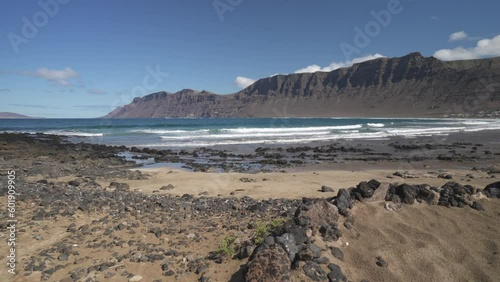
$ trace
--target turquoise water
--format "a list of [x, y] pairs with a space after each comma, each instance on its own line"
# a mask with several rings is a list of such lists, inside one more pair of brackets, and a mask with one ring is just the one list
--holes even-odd
[[96, 143], [145, 147], [206, 147], [224, 145], [263, 144], [305, 144], [317, 141], [331, 141], [341, 139], [386, 139], [392, 136], [414, 137], [420, 136], [446, 135], [456, 132], [464, 132], [500, 129], [500, 120], [488, 119], [481, 120], [475, 119], [377, 119], [352, 118], [202, 118], [198, 119], [45, 119], [8, 119], [0, 120], [0, 132], [11, 132], [42, 133], [70, 136], [72, 140]]

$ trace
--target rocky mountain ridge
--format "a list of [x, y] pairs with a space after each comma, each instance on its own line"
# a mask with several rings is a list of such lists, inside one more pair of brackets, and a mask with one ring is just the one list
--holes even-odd
[[402, 57], [392, 58], [381, 58], [356, 64], [348, 68], [343, 68], [328, 72], [305, 73], [273, 76], [261, 79], [248, 87], [234, 94], [220, 95], [210, 92], [187, 89], [174, 93], [160, 92], [134, 99], [132, 103], [116, 109], [104, 117], [109, 118], [153, 118], [176, 117], [357, 117], [430, 117], [490, 114], [500, 111], [500, 57], [495, 58], [457, 61], [441, 61], [433, 57], [425, 57], [418, 53], [412, 53]]
[[28, 116], [16, 113], [10, 112], [0, 112], [0, 119], [32, 119], [33, 117]]

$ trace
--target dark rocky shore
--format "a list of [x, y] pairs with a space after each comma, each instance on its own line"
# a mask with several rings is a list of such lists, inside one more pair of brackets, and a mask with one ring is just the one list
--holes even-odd
[[[360, 183], [355, 187], [340, 189], [336, 196], [317, 199], [304, 198], [299, 200], [285, 199], [256, 200], [248, 197], [210, 197], [190, 195], [146, 194], [135, 191], [119, 179], [147, 180], [149, 176], [133, 169], [138, 165], [116, 155], [125, 151], [135, 153], [139, 157], [153, 157], [155, 161], [182, 162], [199, 171], [210, 171], [214, 169], [245, 171], [247, 163], [226, 161], [234, 159], [262, 162], [276, 170], [296, 168], [318, 160], [328, 160], [332, 162], [365, 161], [403, 161], [429, 159], [448, 162], [478, 162], [478, 158], [487, 160], [480, 165], [497, 162], [498, 152], [484, 144], [458, 143], [444, 144], [413, 142], [388, 144], [378, 151], [364, 146], [349, 146], [339, 144], [317, 147], [259, 148], [251, 155], [237, 155], [219, 150], [201, 149], [190, 151], [153, 150], [67, 142], [62, 137], [43, 135], [0, 134], [2, 166], [2, 177], [6, 178], [6, 170], [15, 170], [19, 194], [16, 199], [20, 212], [18, 235], [25, 249], [19, 253], [18, 270], [14, 281], [98, 281], [218, 281], [219, 271], [232, 271], [231, 281], [351, 281], [340, 265], [349, 254], [349, 249], [341, 249], [336, 242], [357, 225], [355, 206], [382, 201], [387, 212], [398, 212], [406, 206], [418, 203], [442, 206], [454, 209], [464, 208], [471, 212], [484, 212], [485, 208], [481, 202], [486, 198], [496, 201], [500, 196], [500, 182], [494, 179], [485, 187], [451, 181], [442, 186], [404, 184], [404, 173], [395, 181], [381, 183], [375, 180]], [[390, 267], [392, 261], [384, 256], [373, 257], [373, 265], [382, 268]], [[206, 167], [194, 160], [215, 157], [226, 160]], [[485, 165], [477, 168], [486, 172], [493, 178], [499, 173], [495, 166]], [[0, 196], [6, 198], [7, 182], [0, 181]], [[2, 201], [2, 218], [6, 218], [6, 201]], [[396, 150], [403, 152], [420, 151], [422, 155], [401, 153], [393, 154]], [[241, 267], [235, 269], [223, 267], [236, 264]], [[320, 188], [328, 196], [329, 186]], [[1, 227], [6, 229], [7, 223], [2, 219]], [[29, 244], [37, 245], [37, 249], [29, 249]], [[97, 182], [108, 181], [106, 187]]]

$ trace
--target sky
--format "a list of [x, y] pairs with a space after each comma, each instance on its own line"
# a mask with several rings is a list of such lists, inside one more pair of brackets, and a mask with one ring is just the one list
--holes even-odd
[[102, 116], [117, 107], [131, 102], [133, 98], [160, 91], [175, 92], [186, 88], [228, 94], [236, 92], [258, 79], [274, 75], [301, 72], [329, 71], [378, 57], [399, 57], [415, 51], [444, 60], [470, 59], [500, 56], [500, 0], [469, 0], [379, 0], [339, 1], [321, 0], [311, 1], [289, 0], [136, 0], [35, 0], [31, 1], [1, 0], [0, 5], [0, 112], [9, 111], [36, 117], [59, 118], [89, 118]]

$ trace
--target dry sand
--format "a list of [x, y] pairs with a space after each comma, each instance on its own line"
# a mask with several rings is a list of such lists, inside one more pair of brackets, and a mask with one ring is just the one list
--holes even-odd
[[[381, 170], [368, 170], [354, 171], [336, 170], [314, 171], [302, 171], [290, 173], [282, 173], [278, 172], [250, 174], [240, 173], [209, 173], [193, 172], [163, 168], [155, 168], [153, 169], [140, 169], [144, 173], [150, 175], [149, 180], [125, 180], [132, 188], [144, 193], [151, 193], [171, 183], [175, 188], [171, 190], [160, 190], [159, 193], [166, 193], [174, 195], [190, 194], [195, 196], [203, 192], [208, 192], [208, 196], [228, 196], [233, 191], [235, 196], [247, 196], [257, 199], [282, 198], [296, 199], [304, 197], [330, 197], [336, 194], [319, 192], [321, 186], [325, 185], [332, 188], [336, 191], [341, 188], [353, 187], [360, 182], [375, 179], [381, 182], [396, 182], [412, 184], [425, 184], [440, 186], [450, 181], [455, 181], [465, 184], [471, 184], [481, 188], [495, 181], [487, 173], [465, 169], [458, 169], [442, 170], [453, 176], [452, 180], [439, 178], [435, 169], [413, 170], [409, 172], [419, 178], [408, 178], [404, 179], [397, 176], [393, 176], [394, 170], [385, 169]], [[103, 187], [107, 186], [110, 182], [100, 182]], [[470, 174], [475, 178], [468, 178]], [[251, 182], [243, 182], [247, 179]]]
[[[499, 281], [500, 273], [500, 256], [499, 252], [500, 242], [500, 201], [484, 199], [479, 202], [487, 209], [484, 213], [468, 208], [447, 208], [440, 206], [430, 206], [426, 204], [405, 205], [403, 209], [398, 212], [390, 212], [385, 210], [381, 202], [356, 205], [353, 212], [357, 218], [353, 229], [345, 232], [339, 243], [345, 243], [342, 247], [346, 257], [345, 262], [339, 264], [351, 281], [359, 281], [364, 278], [373, 281]], [[382, 256], [390, 265], [386, 268], [376, 267], [375, 260], [376, 256]], [[345, 246], [346, 241], [349, 245]]]
[[[365, 278], [371, 281], [499, 281], [500, 273], [500, 256], [499, 252], [500, 240], [500, 200], [480, 199], [487, 211], [481, 212], [468, 208], [447, 208], [440, 206], [430, 206], [426, 204], [404, 205], [402, 210], [396, 212], [384, 210], [384, 201], [374, 201], [381, 198], [383, 192], [379, 191], [379, 195], [375, 195], [371, 202], [357, 204], [353, 210], [356, 222], [350, 231], [342, 227], [343, 235], [339, 241], [326, 244], [321, 240], [316, 241], [325, 249], [324, 255], [330, 258], [332, 262], [339, 265], [350, 281], [360, 281]], [[392, 175], [395, 170], [333, 171], [309, 171], [290, 173], [263, 173], [253, 174], [231, 173], [198, 173], [162, 168], [141, 170], [151, 176], [148, 180], [127, 181], [132, 189], [136, 189], [144, 193], [151, 193], [164, 185], [173, 184], [175, 189], [158, 192], [176, 195], [191, 194], [196, 195], [205, 191], [211, 196], [228, 196], [232, 191], [234, 196], [249, 196], [260, 199], [277, 198], [330, 197], [337, 193], [323, 193], [318, 190], [323, 185], [328, 185], [336, 190], [356, 185], [361, 181], [376, 179], [383, 182], [425, 183], [438, 186], [451, 180], [438, 178], [435, 170], [414, 170], [410, 172], [419, 178], [404, 179]], [[241, 281], [242, 277], [239, 269], [246, 261], [230, 260], [215, 268], [211, 267], [206, 275], [214, 281]], [[488, 174], [469, 170], [446, 170], [456, 181], [482, 187], [494, 181]], [[27, 256], [61, 237], [58, 232], [62, 232], [64, 228], [51, 226], [54, 235], [46, 240], [36, 241], [21, 235], [24, 243], [19, 251], [20, 255]], [[157, 268], [150, 268], [147, 263], [127, 264], [127, 270], [140, 274], [148, 281], [162, 277]], [[215, 247], [222, 237], [207, 238], [210, 243], [201, 248], [196, 244], [185, 250], [195, 252], [204, 257]], [[336, 246], [342, 249], [345, 255], [343, 262], [333, 257], [328, 250], [327, 246]], [[378, 267], [375, 263], [376, 256], [382, 256], [390, 265], [386, 268]], [[28, 277], [18, 277], [17, 281], [39, 281], [40, 276], [35, 273]], [[126, 278], [116, 276], [105, 281], [127, 281]], [[297, 280], [309, 281], [302, 272], [298, 272]], [[143, 240], [157, 240], [150, 234], [145, 234]], [[249, 178], [250, 182], [244, 182], [239, 179]], [[194, 277], [189, 277], [180, 281], [189, 281]], [[68, 223], [59, 222], [62, 227]], [[472, 179], [465, 175], [474, 175]], [[105, 187], [108, 183], [100, 183]]]

